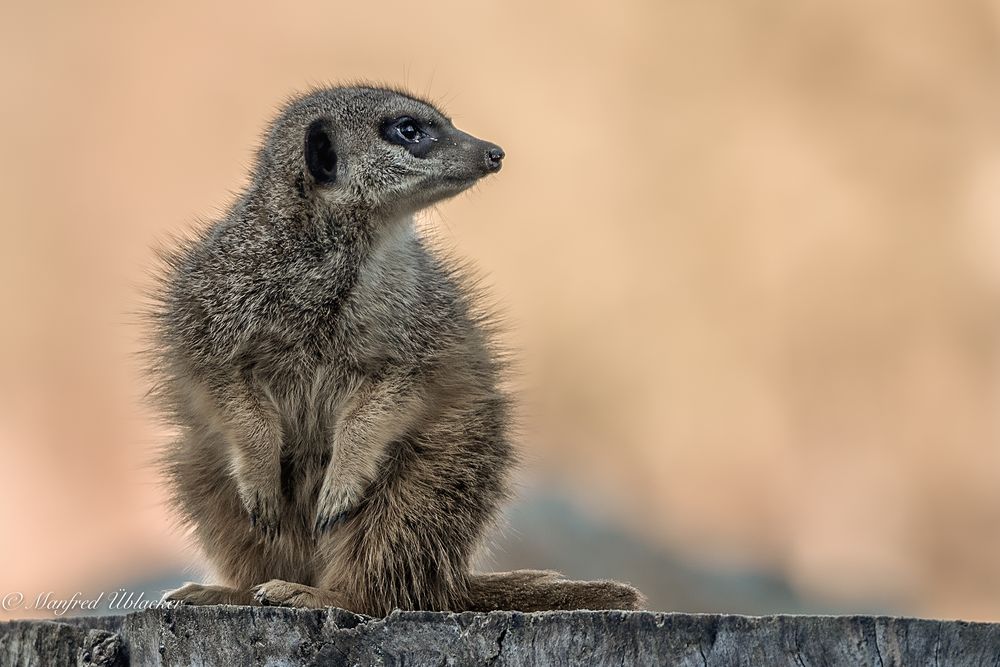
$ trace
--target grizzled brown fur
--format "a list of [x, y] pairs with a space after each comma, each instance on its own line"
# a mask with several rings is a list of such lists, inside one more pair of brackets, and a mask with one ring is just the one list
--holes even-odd
[[448, 259], [430, 249], [413, 228], [413, 213], [462, 191], [501, 166], [502, 150], [461, 132], [431, 104], [399, 91], [363, 86], [318, 90], [290, 102], [273, 123], [256, 158], [249, 185], [222, 218], [164, 255], [166, 268], [153, 308], [155, 396], [180, 433], [161, 459], [177, 510], [200, 544], [221, 584], [188, 584], [165, 597], [188, 603], [278, 604], [310, 607], [335, 606], [379, 616], [395, 609], [457, 610], [580, 608], [637, 608], [642, 598], [633, 588], [613, 582], [571, 582], [552, 572], [471, 573], [469, 562], [507, 497], [515, 456], [508, 439], [509, 403], [498, 385], [502, 368], [485, 318], [466, 279]]

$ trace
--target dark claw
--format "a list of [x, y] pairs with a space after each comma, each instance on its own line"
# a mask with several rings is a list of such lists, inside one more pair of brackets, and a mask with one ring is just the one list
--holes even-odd
[[[248, 515], [251, 527], [260, 531], [266, 539], [273, 540], [279, 538], [281, 534], [280, 525], [275, 518], [274, 522], [266, 521], [257, 509], [248, 511]], [[259, 508], [259, 496], [256, 496], [257, 505]]]
[[273, 526], [263, 520], [262, 516], [257, 512], [250, 512], [249, 517], [251, 527], [260, 531], [267, 538], [276, 537], [280, 535], [280, 528], [276, 526]]

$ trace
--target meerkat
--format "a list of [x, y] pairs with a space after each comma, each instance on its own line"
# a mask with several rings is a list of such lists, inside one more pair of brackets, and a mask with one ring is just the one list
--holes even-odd
[[155, 396], [179, 434], [163, 453], [162, 465], [179, 518], [189, 526], [220, 583], [189, 583], [165, 595], [166, 600], [195, 604], [268, 604], [315, 608], [333, 606], [377, 617], [395, 609], [452, 610], [636, 609], [644, 602], [636, 589], [613, 581], [577, 582], [545, 570], [476, 574], [470, 562], [509, 494], [516, 455], [509, 440], [510, 400], [499, 385], [503, 368], [489, 322], [461, 268], [430, 246], [413, 225], [416, 212], [462, 192], [501, 168], [505, 155], [500, 147], [460, 131], [435, 105], [403, 91], [367, 86], [319, 89], [289, 102], [272, 123], [257, 154], [247, 187], [220, 219], [164, 254], [164, 269], [152, 310]]

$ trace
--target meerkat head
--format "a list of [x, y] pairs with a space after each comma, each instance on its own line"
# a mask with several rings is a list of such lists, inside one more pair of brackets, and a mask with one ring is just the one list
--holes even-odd
[[292, 101], [272, 125], [258, 159], [257, 183], [267, 186], [269, 199], [277, 198], [280, 205], [300, 209], [300, 205], [336, 216], [338, 212], [380, 217], [407, 215], [461, 192], [483, 177], [500, 170], [505, 153], [498, 145], [474, 137], [456, 128], [448, 117], [429, 103], [399, 91], [370, 87], [348, 87], [320, 90]]

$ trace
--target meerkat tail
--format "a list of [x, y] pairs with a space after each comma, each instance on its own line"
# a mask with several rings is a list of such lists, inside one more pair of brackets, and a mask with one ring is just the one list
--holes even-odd
[[594, 581], [578, 581], [568, 580], [556, 571], [517, 570], [508, 572], [471, 575], [469, 590], [469, 610], [477, 611], [510, 610], [529, 612], [537, 611], [587, 609], [592, 610], [605, 610], [609, 609], [634, 610], [643, 608], [646, 600], [638, 590], [626, 584], [608, 580]]

